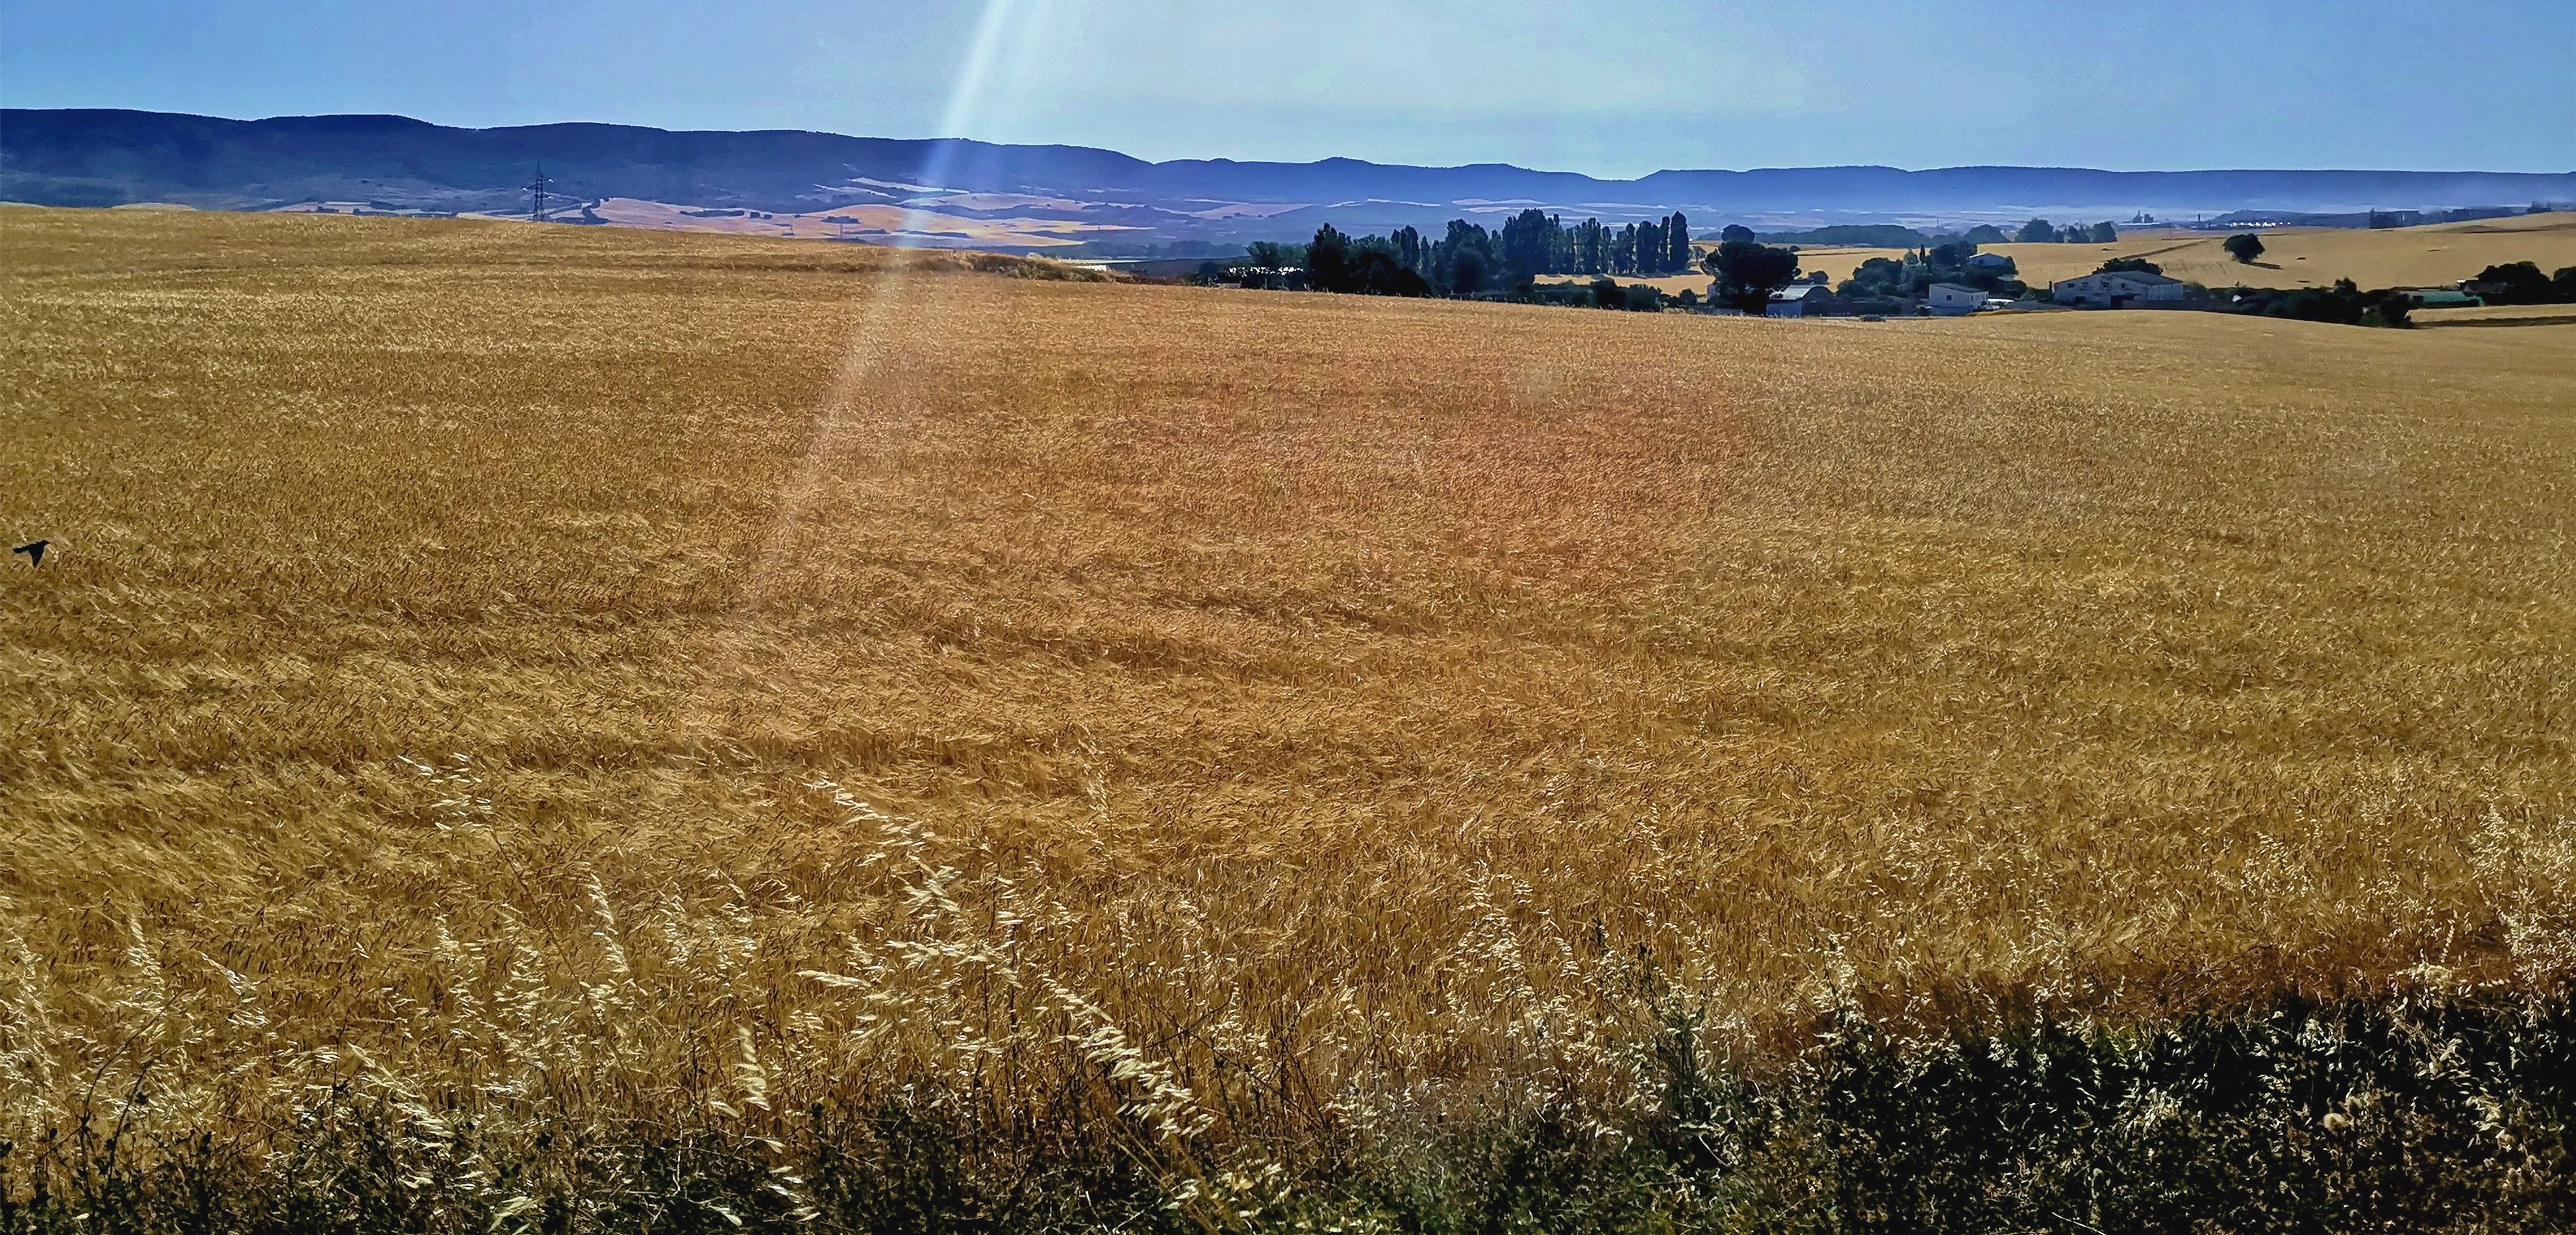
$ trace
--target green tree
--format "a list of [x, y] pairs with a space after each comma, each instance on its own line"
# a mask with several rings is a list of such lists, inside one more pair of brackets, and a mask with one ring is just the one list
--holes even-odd
[[2162, 271], [2160, 266], [2142, 257], [2128, 257], [2108, 260], [2099, 266], [2096, 273], [2107, 273], [2130, 272], [2161, 275]]
[[1247, 246], [1248, 263], [1253, 266], [1274, 270], [1304, 265], [1303, 255], [1293, 246], [1271, 241], [1256, 241]]
[[2224, 250], [2240, 264], [2251, 264], [2265, 252], [2265, 246], [2260, 237], [2250, 232], [2242, 232], [2230, 236], [2223, 244]]
[[2057, 239], [2057, 229], [2044, 218], [2035, 218], [2025, 223], [2016, 234], [2016, 239], [2023, 243], [2050, 243]]
[[1872, 298], [1912, 294], [1912, 279], [1904, 263], [1893, 259], [1874, 257], [1864, 261], [1838, 289], [1839, 294], [1849, 297]]
[[2353, 325], [2361, 324], [2365, 311], [2357, 290], [2348, 280], [2341, 280], [2331, 289], [2300, 289], [2268, 297], [2261, 311], [2264, 316]]
[[1416, 229], [1409, 225], [1397, 229], [1390, 238], [1400, 263], [1407, 269], [1419, 272], [1428, 266], [1427, 248], [1421, 235]]
[[1670, 257], [1665, 267], [1668, 271], [1681, 272], [1689, 270], [1692, 264], [1692, 251], [1688, 220], [1684, 214], [1678, 211], [1673, 214], [1668, 222], [1668, 235], [1670, 246]]
[[1500, 267], [1491, 236], [1483, 227], [1463, 220], [1451, 220], [1443, 238], [1435, 247], [1430, 278], [1435, 286], [1460, 295], [1472, 294], [1486, 289], [1489, 280]]
[[1307, 264], [1311, 284], [1316, 290], [1330, 292], [1346, 292], [1358, 290], [1352, 275], [1351, 265], [1352, 253], [1350, 238], [1328, 223], [1319, 227], [1308, 248]]
[[1574, 273], [1593, 275], [1605, 273], [1607, 242], [1604, 228], [1596, 218], [1586, 220], [1575, 228], [1572, 243], [1574, 258], [1572, 265]]
[[1543, 212], [1533, 208], [1521, 212], [1506, 222], [1500, 236], [1500, 255], [1506, 281], [1513, 287], [1525, 287], [1533, 283], [1537, 275], [1550, 272], [1557, 247], [1558, 225]]
[[2554, 298], [2552, 282], [2533, 261], [2523, 261], [2507, 264], [2491, 265], [2479, 273], [2472, 281], [2489, 286], [2484, 297], [2493, 303], [2506, 304], [2526, 304], [2547, 303]]
[[1721, 231], [1720, 238], [1721, 242], [1732, 242], [1755, 243], [1758, 238], [1752, 230], [1740, 224], [1730, 224]]
[[1735, 308], [1750, 314], [1764, 313], [1770, 295], [1795, 280], [1800, 270], [1795, 252], [1744, 241], [1725, 241], [1704, 260], [1703, 267], [1716, 280], [1713, 295]]
[[1482, 290], [1488, 272], [1484, 252], [1475, 248], [1462, 248], [1453, 253], [1449, 264], [1450, 272], [1449, 290], [1455, 295], [1468, 296]]
[[1402, 264], [1395, 243], [1385, 238], [1371, 236], [1356, 242], [1352, 247], [1344, 288], [1338, 289], [1362, 294], [1413, 297], [1424, 297], [1432, 294], [1432, 288], [1420, 273]]

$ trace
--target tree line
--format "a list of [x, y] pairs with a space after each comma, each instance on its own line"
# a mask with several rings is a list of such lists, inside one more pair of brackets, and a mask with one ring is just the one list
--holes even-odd
[[[2034, 218], [2025, 223], [2013, 237], [2019, 243], [2085, 243], [2104, 244], [2117, 242], [2119, 236], [2117, 225], [2107, 221], [2088, 225], [2070, 225], [2060, 228], [2043, 218]], [[1968, 237], [1983, 243], [1997, 243], [2003, 239], [1999, 231], [1990, 239], [1980, 237], [1973, 230]]]
[[1686, 215], [1678, 212], [1660, 220], [1627, 224], [1613, 232], [1595, 218], [1567, 227], [1559, 218], [1530, 208], [1505, 223], [1500, 240], [1507, 263], [1515, 270], [1535, 268], [1537, 273], [1555, 274], [1659, 276], [1687, 272], [1694, 262]]
[[2488, 304], [2576, 304], [2576, 266], [2561, 268], [2552, 275], [2544, 275], [2536, 263], [2528, 260], [2506, 264], [2490, 265], [2469, 282], [2470, 289]]
[[1250, 244], [1244, 264], [1230, 268], [1211, 262], [1201, 267], [1202, 280], [1332, 292], [1410, 296], [1462, 296], [1527, 290], [1542, 274], [1659, 276], [1691, 271], [1694, 257], [1687, 217], [1679, 211], [1665, 218], [1612, 228], [1593, 218], [1568, 226], [1559, 217], [1531, 208], [1516, 214], [1497, 231], [1462, 219], [1449, 221], [1444, 233], [1433, 238], [1408, 225], [1388, 235], [1351, 236], [1326, 223], [1302, 246], [1267, 241]]

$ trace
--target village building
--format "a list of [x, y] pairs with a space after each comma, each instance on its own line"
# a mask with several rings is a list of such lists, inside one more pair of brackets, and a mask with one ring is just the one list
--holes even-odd
[[1977, 253], [1967, 258], [1964, 264], [1973, 269], [2009, 273], [2015, 270], [2016, 264], [2012, 258], [2000, 254], [1990, 253]]
[[1766, 306], [1766, 315], [1811, 317], [1828, 316], [1850, 316], [1856, 311], [1853, 302], [1843, 297], [1830, 286], [1823, 284], [1802, 285], [1794, 284], [1774, 296]]
[[2097, 273], [2052, 283], [2051, 297], [2056, 303], [2091, 308], [2129, 308], [2151, 303], [2177, 302], [2183, 299], [2187, 289], [2181, 281], [2166, 276], [2135, 271], [2118, 271]]
[[1815, 284], [1794, 284], [1771, 294], [1766, 305], [1765, 316], [1778, 318], [1818, 316], [1832, 300], [1831, 292], [1826, 287]]

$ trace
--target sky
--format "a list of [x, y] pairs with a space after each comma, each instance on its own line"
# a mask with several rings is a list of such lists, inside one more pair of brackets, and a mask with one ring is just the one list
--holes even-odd
[[0, 103], [10, 107], [120, 107], [241, 117], [342, 112], [393, 113], [470, 127], [589, 120], [683, 129], [793, 128], [890, 137], [949, 136], [1104, 147], [1146, 158], [1358, 159], [1433, 165], [1496, 162], [1625, 178], [1665, 168], [1736, 168], [1874, 163], [1916, 168], [1978, 164], [2071, 165], [2125, 170], [2247, 167], [2576, 171], [2576, 0], [1609, 0], [1488, 0], [1477, 4], [1358, 0], [1255, 4], [1216, 0], [911, 0], [452, 0], [0, 0]]

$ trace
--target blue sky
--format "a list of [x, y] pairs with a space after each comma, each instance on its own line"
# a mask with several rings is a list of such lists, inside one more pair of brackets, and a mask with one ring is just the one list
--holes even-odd
[[950, 5], [849, 0], [528, 0], [421, 3], [300, 0], [0, 0], [0, 103], [15, 107], [114, 106], [238, 116], [382, 111], [470, 127], [587, 119], [680, 128], [782, 128], [1104, 146], [1149, 158], [1313, 159], [1337, 155], [1429, 165], [1492, 161], [1627, 177], [1662, 168], [1880, 163], [1916, 167], [2005, 162], [2138, 169], [2266, 166], [2566, 171], [2576, 168], [2576, 0], [1826, 0], [1686, 3], [1489, 0], [1485, 3], [976, 0]]

